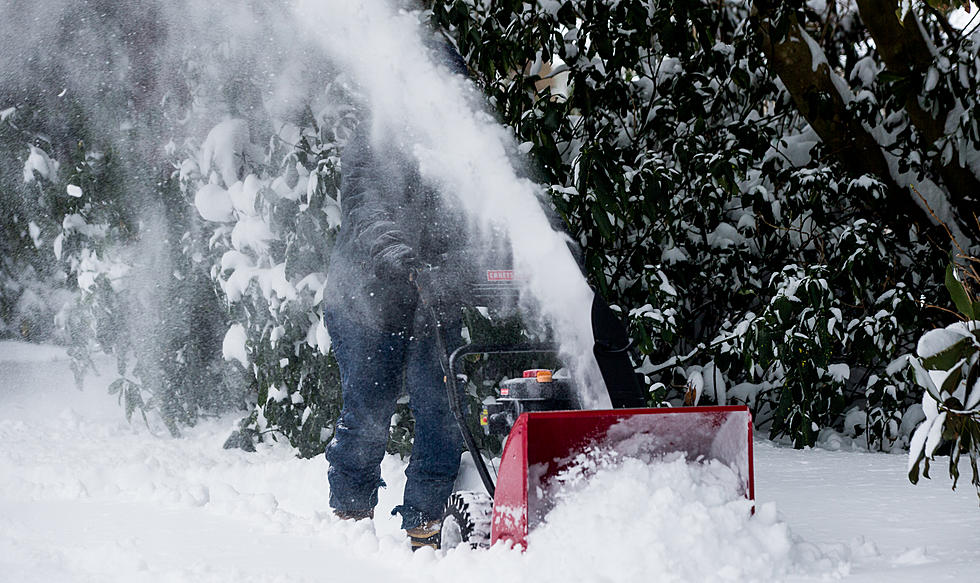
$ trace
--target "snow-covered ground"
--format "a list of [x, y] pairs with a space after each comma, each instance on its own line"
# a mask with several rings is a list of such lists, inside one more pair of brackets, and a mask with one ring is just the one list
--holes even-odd
[[654, 465], [627, 463], [600, 471], [593, 480], [567, 491], [544, 525], [532, 534], [526, 554], [499, 546], [487, 551], [411, 552], [388, 510], [398, 503], [404, 462], [390, 457], [383, 466], [386, 482], [375, 523], [339, 523], [328, 510], [324, 459], [299, 460], [287, 446], [264, 447], [254, 454], [220, 448], [237, 418], [207, 420], [174, 440], [158, 424], [127, 423], [114, 397], [105, 393], [108, 376], [89, 379], [83, 391], [76, 390], [63, 350], [0, 341], [0, 580], [49, 582], [234, 581], [648, 581], [968, 581], [980, 578], [980, 508], [968, 479], [953, 493], [940, 463], [933, 469], [934, 478], [912, 487], [905, 477], [906, 456], [820, 449], [797, 451], [757, 439], [755, 446], [757, 513], [749, 516], [745, 502], [730, 496], [723, 473], [677, 461]]

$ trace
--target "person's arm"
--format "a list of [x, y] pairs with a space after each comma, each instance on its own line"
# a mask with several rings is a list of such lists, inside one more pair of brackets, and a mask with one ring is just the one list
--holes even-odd
[[349, 151], [345, 152], [343, 170], [343, 193], [341, 201], [356, 247], [367, 252], [377, 277], [401, 277], [406, 275], [416, 259], [415, 250], [407, 243], [408, 239], [382, 202], [387, 193], [383, 191], [386, 182], [377, 164], [382, 163], [375, 159], [366, 138], [360, 137], [348, 144]]

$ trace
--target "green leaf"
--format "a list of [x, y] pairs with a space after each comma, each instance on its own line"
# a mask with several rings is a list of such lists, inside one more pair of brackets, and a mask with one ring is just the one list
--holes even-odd
[[949, 458], [949, 474], [953, 481], [952, 484], [952, 489], [955, 491], [960, 474], [958, 464], [960, 457], [960, 446], [961, 442], [958, 438], [952, 446]]
[[980, 390], [980, 387], [977, 387], [977, 383], [980, 378], [980, 363], [971, 366], [967, 375], [965, 384], [966, 388], [965, 401], [969, 402], [972, 391], [976, 390]]
[[978, 487], [978, 495], [980, 495], [980, 471], [978, 471], [978, 453], [980, 453], [980, 422], [975, 421], [971, 421], [969, 430], [973, 437], [972, 442], [972, 447], [968, 449], [972, 473], [972, 484]]
[[931, 356], [921, 359], [922, 366], [926, 369], [931, 370], [939, 370], [946, 371], [950, 370], [971, 353], [976, 350], [973, 343], [970, 338], [964, 337], [943, 350]]
[[956, 279], [953, 264], [948, 264], [946, 272], [945, 284], [957, 309], [970, 320], [976, 319], [974, 309], [974, 305], [971, 301], [963, 283]]
[[747, 88], [750, 86], [751, 82], [749, 74], [745, 70], [735, 67], [731, 72], [731, 77], [734, 83], [741, 88]]
[[110, 384], [108, 388], [108, 394], [116, 394], [120, 391], [122, 386], [125, 381], [123, 378], [119, 378]]
[[916, 358], [909, 358], [909, 364], [913, 369], [916, 383], [925, 389], [932, 397], [938, 401], [941, 400], [938, 387], [936, 387], [933, 381], [921, 362]]
[[963, 372], [962, 367], [958, 366], [951, 371], [943, 382], [941, 388], [942, 394], [952, 394], [963, 379]]
[[131, 420], [132, 415], [136, 408], [136, 402], [132, 396], [131, 391], [126, 392], [125, 407], [125, 415], [128, 423]]
[[882, 71], [878, 76], [879, 82], [884, 83], [890, 83], [902, 81], [906, 78], [905, 77], [888, 71]]
[[598, 202], [591, 207], [591, 211], [597, 227], [604, 238], [610, 241], [614, 240], [613, 228], [605, 211]]
[[920, 464], [924, 461], [928, 464], [928, 460], [925, 460], [925, 453], [923, 449], [919, 454], [916, 460], [912, 465], [909, 471], [908, 476], [910, 481], [914, 486], [918, 483], [920, 476]]

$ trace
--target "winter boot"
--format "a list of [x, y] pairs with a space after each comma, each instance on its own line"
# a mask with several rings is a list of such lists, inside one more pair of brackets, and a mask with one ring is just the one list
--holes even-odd
[[406, 534], [410, 537], [412, 550], [414, 551], [427, 546], [435, 549], [439, 548], [441, 535], [441, 520], [433, 520], [423, 523], [416, 527], [407, 529]]
[[374, 518], [374, 508], [369, 509], [348, 511], [335, 509], [334, 514], [341, 519], [344, 520], [358, 521], [366, 519], [370, 520]]

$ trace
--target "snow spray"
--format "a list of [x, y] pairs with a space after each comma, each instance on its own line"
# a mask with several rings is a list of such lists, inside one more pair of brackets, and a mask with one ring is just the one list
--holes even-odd
[[[315, 45], [295, 43], [297, 25], [285, 2], [251, 1], [234, 6], [196, 0], [8, 0], [0, 3], [0, 116], [12, 141], [22, 136], [21, 156], [26, 157], [24, 182], [33, 182], [35, 173], [47, 189], [58, 180], [82, 171], [76, 157], [84, 143], [86, 160], [99, 171], [108, 158], [115, 186], [78, 182], [51, 196], [75, 201], [83, 212], [65, 216], [61, 233], [54, 237], [38, 228], [34, 245], [52, 250], [52, 260], [73, 261], [79, 288], [91, 291], [98, 276], [105, 275], [115, 289], [137, 299], [113, 309], [113, 324], [121, 337], [147, 355], [137, 374], [132, 357], [121, 377], [137, 375], [146, 386], [166, 386], [161, 356], [166, 355], [179, 363], [186, 353], [174, 358], [172, 341], [186, 341], [183, 325], [160, 325], [162, 315], [187, 288], [174, 283], [185, 280], [188, 270], [175, 262], [175, 252], [182, 245], [180, 217], [187, 209], [185, 200], [171, 188], [178, 160], [180, 181], [213, 161], [190, 161], [187, 152], [201, 149], [201, 138], [214, 128], [245, 126], [243, 145], [254, 160], [262, 160], [262, 145], [276, 138], [274, 121], [298, 117], [296, 113], [319, 104], [308, 96], [321, 89], [329, 59]], [[118, 202], [138, 237], [125, 234], [77, 252], [73, 233], [96, 239], [112, 231], [96, 211], [118, 185]], [[228, 187], [244, 158], [228, 147], [220, 152], [209, 152]], [[215, 323], [198, 317], [192, 323], [197, 338], [208, 338]], [[2, 198], [13, 213], [22, 214], [14, 189]], [[221, 391], [201, 390], [202, 397], [209, 399]], [[204, 344], [194, 347], [206, 353], [214, 348]], [[65, 322], [71, 313], [64, 309], [58, 317]], [[189, 303], [200, 302], [201, 297], [185, 297]], [[23, 214], [37, 211], [25, 203]]]
[[[400, 11], [389, 0], [285, 0], [267, 3], [249, 2], [230, 10], [224, 5], [193, 0], [174, 2], [123, 2], [112, 5], [113, 18], [104, 19], [100, 8], [80, 0], [45, 0], [41, 2], [13, 2], [0, 6], [0, 20], [11, 33], [0, 39], [0, 70], [9, 94], [41, 92], [56, 110], [61, 95], [75, 96], [90, 123], [104, 132], [117, 150], [130, 153], [124, 162], [135, 174], [159, 161], [164, 143], [178, 150], [199, 142], [195, 136], [232, 120], [246, 128], [250, 146], [274, 140], [276, 130], [262, 116], [281, 121], [292, 118], [309, 105], [329, 107], [316, 89], [338, 77], [336, 67], [355, 80], [372, 113], [374, 123], [406, 128], [422, 175], [455, 201], [485, 234], [500, 228], [513, 247], [514, 269], [523, 275], [521, 305], [530, 308], [561, 343], [561, 353], [580, 386], [588, 388], [582, 398], [585, 407], [602, 407], [610, 405], [592, 352], [591, 291], [567, 246], [567, 237], [554, 230], [540, 202], [541, 188], [520, 177], [509, 154], [517, 151], [514, 137], [485, 111], [480, 93], [473, 84], [431, 61], [423, 39], [427, 34], [415, 13]], [[181, 95], [175, 89], [188, 53], [197, 55], [191, 65], [198, 80], [194, 95]], [[136, 105], [137, 119], [119, 119], [119, 110], [129, 99]], [[132, 30], [113, 30], [116, 20], [127, 22]], [[161, 265], [153, 273], [171, 274], [170, 265]], [[194, 104], [186, 118], [181, 100]], [[173, 122], [146, 126], [149, 118]], [[238, 178], [230, 170], [224, 186]], [[57, 88], [48, 88], [48, 78], [56, 79]], [[151, 216], [144, 224], [160, 222]], [[237, 171], [237, 164], [222, 165]]]
[[519, 176], [507, 153], [515, 148], [513, 136], [482, 109], [478, 92], [471, 83], [431, 61], [422, 38], [426, 33], [415, 14], [397, 10], [386, 0], [341, 1], [325, 0], [300, 0], [295, 12], [333, 59], [356, 79], [367, 100], [375, 126], [399, 127], [414, 140], [413, 148], [423, 176], [439, 186], [443, 196], [455, 197], [473, 223], [482, 227], [484, 234], [500, 228], [512, 245], [514, 269], [522, 275], [521, 303], [531, 308], [553, 332], [577, 385], [583, 388], [582, 403], [589, 408], [609, 407], [609, 399], [592, 352], [591, 305], [593, 294], [568, 247], [566, 236], [554, 230], [539, 201], [540, 187]]

